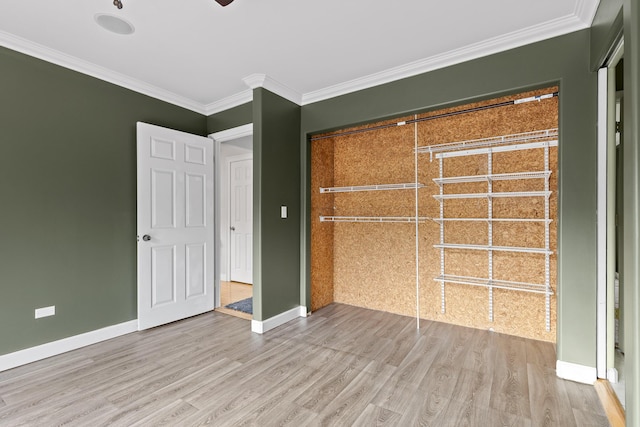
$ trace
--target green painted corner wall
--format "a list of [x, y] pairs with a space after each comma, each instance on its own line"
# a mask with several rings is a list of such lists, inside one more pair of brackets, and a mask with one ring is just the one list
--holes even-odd
[[[131, 320], [136, 318], [136, 121], [143, 121], [202, 135], [206, 133], [206, 120], [204, 116], [52, 64], [0, 47], [0, 200], [0, 355]], [[56, 316], [35, 320], [34, 309], [52, 305], [56, 305]]]
[[623, 0], [602, 0], [599, 5], [591, 27], [591, 37], [590, 42], [591, 46], [591, 69], [596, 70], [601, 67], [605, 60], [610, 54], [611, 47], [615, 47], [614, 42], [622, 36], [623, 30]]
[[[300, 235], [301, 213], [300, 188], [300, 147], [299, 143], [301, 107], [263, 88], [256, 88], [253, 95], [254, 152], [254, 320], [265, 320], [299, 306], [300, 302]], [[281, 218], [281, 206], [287, 206], [288, 216], [285, 220]]]
[[315, 133], [443, 107], [556, 84], [560, 87], [559, 113], [560, 129], [559, 162], [558, 289], [558, 356], [560, 360], [587, 366], [595, 367], [596, 285], [595, 259], [596, 247], [595, 227], [596, 221], [596, 75], [590, 69], [590, 30], [584, 30], [398, 81], [304, 106], [302, 112], [301, 138], [303, 173], [303, 242], [301, 276], [304, 284], [303, 297], [309, 307], [310, 284], [309, 263], [310, 255], [309, 136]]
[[253, 110], [252, 101], [244, 104], [207, 116], [207, 132], [208, 134], [252, 123], [253, 119]]

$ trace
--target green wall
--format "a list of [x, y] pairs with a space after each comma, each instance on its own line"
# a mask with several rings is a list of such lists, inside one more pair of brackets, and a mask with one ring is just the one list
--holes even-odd
[[[202, 135], [206, 134], [206, 118], [201, 115], [64, 68], [6, 49], [0, 48], [0, 281], [0, 355], [127, 321], [136, 319], [136, 120]], [[34, 308], [56, 305], [56, 316], [34, 320]]]
[[623, 17], [622, 6], [623, 0], [601, 0], [591, 28], [591, 67], [594, 71], [601, 67], [611, 52], [611, 49], [615, 47], [615, 41], [619, 39], [622, 35], [623, 29]]
[[215, 114], [207, 117], [207, 128], [208, 134], [252, 123], [253, 108], [251, 102], [246, 103]]
[[590, 31], [584, 30], [398, 81], [304, 106], [301, 127], [303, 175], [303, 215], [304, 221], [301, 277], [305, 285], [303, 296], [305, 305], [310, 305], [310, 283], [309, 270], [310, 242], [309, 147], [308, 138], [310, 134], [371, 121], [449, 106], [555, 84], [560, 86], [559, 112], [560, 130], [559, 159], [558, 286], [558, 319], [557, 348], [559, 360], [594, 367], [596, 354], [596, 276], [595, 267], [596, 245], [596, 74], [590, 71]]
[[[263, 88], [256, 88], [253, 95], [254, 151], [253, 155], [254, 169], [254, 320], [265, 320], [300, 305], [300, 266], [299, 261], [301, 212], [300, 189], [300, 148], [299, 143], [301, 107]], [[288, 218], [283, 220], [280, 216], [281, 206], [288, 206]]]

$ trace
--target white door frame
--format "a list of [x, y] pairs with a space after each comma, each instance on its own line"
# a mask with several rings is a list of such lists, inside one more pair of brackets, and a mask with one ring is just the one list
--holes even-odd
[[[228, 195], [228, 200], [230, 203], [231, 197], [231, 163], [239, 161], [249, 160], [253, 160], [253, 153], [244, 154], [227, 157], [225, 160], [226, 171], [228, 175], [227, 178], [228, 190], [226, 194]], [[231, 235], [230, 224], [227, 224], [226, 230], [227, 240], [230, 249], [231, 241]], [[227, 256], [227, 271], [229, 276], [229, 280], [231, 280], [231, 256]], [[231, 204], [229, 203], [228, 209], [229, 219], [231, 219]], [[222, 223], [221, 227], [225, 225]], [[221, 233], [225, 231], [222, 229]]]
[[214, 142], [214, 164], [216, 165], [215, 172], [214, 193], [215, 197], [214, 202], [214, 220], [216, 233], [215, 244], [215, 251], [214, 270], [215, 274], [214, 278], [215, 296], [215, 308], [220, 307], [220, 273], [221, 259], [220, 255], [221, 243], [220, 237], [221, 221], [221, 205], [220, 194], [221, 190], [220, 185], [221, 172], [220, 157], [220, 147], [223, 142], [228, 142], [253, 135], [253, 124], [252, 123], [210, 134], [209, 136]]
[[615, 116], [615, 67], [622, 57], [624, 50], [624, 43], [622, 39], [617, 45], [606, 65], [598, 70], [597, 173], [597, 289], [597, 342], [596, 365], [598, 378], [608, 379], [612, 382], [617, 382], [618, 378], [617, 372], [613, 365], [613, 351], [610, 344], [614, 339], [614, 319], [613, 282], [615, 263], [615, 232], [614, 218], [611, 219], [609, 209], [612, 202], [615, 207], [615, 176], [610, 176], [615, 170], [615, 141]]

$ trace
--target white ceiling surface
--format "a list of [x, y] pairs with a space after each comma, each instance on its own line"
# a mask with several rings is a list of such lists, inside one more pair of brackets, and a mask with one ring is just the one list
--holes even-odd
[[[302, 105], [521, 45], [589, 27], [598, 5], [598, 0], [456, 0], [236, 0], [225, 8], [210, 0], [122, 0], [124, 7], [120, 11], [108, 0], [3, 0], [0, 16], [0, 44], [5, 46], [103, 79], [196, 111], [209, 114], [250, 100], [251, 91], [243, 79], [251, 76], [264, 78]], [[96, 13], [110, 13], [128, 21], [136, 28], [133, 35], [113, 34], [98, 26], [93, 19]]]

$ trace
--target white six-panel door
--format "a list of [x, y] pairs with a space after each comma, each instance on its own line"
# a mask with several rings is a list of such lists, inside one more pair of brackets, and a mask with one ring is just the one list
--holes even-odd
[[252, 200], [253, 188], [253, 162], [250, 158], [230, 162], [230, 278], [233, 281], [252, 284], [252, 252], [253, 248], [252, 223], [252, 216], [253, 204]]
[[137, 126], [138, 209], [137, 219], [138, 241], [138, 326], [140, 330], [160, 325], [209, 311], [214, 308], [214, 266], [213, 176], [213, 143], [210, 139], [139, 122]]

